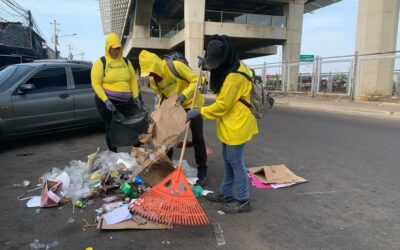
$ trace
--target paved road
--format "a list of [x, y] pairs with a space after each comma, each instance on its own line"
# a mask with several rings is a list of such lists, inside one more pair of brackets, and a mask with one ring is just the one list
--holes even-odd
[[[269, 116], [260, 122], [260, 134], [247, 147], [247, 167], [283, 163], [297, 174], [309, 180], [307, 183], [284, 189], [275, 190], [251, 189], [253, 212], [239, 215], [219, 215], [217, 205], [200, 200], [212, 223], [220, 223], [224, 232], [226, 246], [218, 246], [211, 226], [202, 228], [179, 228], [161, 231], [117, 231], [99, 232], [95, 228], [85, 232], [81, 230], [80, 218], [93, 219], [95, 214], [93, 210], [100, 205], [100, 201], [83, 210], [74, 210], [77, 223], [67, 225], [66, 221], [72, 214], [71, 205], [60, 209], [42, 209], [37, 213], [15, 198], [26, 190], [12, 185], [27, 179], [35, 182], [39, 176], [54, 167], [64, 168], [70, 160], [77, 159], [85, 160], [87, 155], [98, 147], [105, 148], [104, 135], [102, 129], [91, 129], [19, 140], [6, 146], [0, 153], [0, 196], [1, 206], [0, 249], [29, 249], [29, 243], [36, 239], [45, 242], [60, 241], [60, 249], [82, 249], [91, 246], [95, 249], [400, 249], [400, 218], [398, 213], [400, 205], [400, 153], [400, 124], [396, 122], [353, 117], [328, 113], [305, 111], [277, 106]], [[215, 139], [215, 122], [206, 122], [205, 133], [207, 145], [215, 151], [209, 159], [210, 175], [209, 189], [217, 188], [222, 178], [222, 161], [220, 155], [220, 143]], [[187, 159], [193, 164], [193, 150], [188, 150]], [[151, 103], [150, 95], [145, 94], [146, 102]]]

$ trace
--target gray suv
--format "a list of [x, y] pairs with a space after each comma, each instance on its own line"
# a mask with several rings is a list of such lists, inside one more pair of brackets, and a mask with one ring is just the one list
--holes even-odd
[[94, 98], [95, 94], [91, 86], [90, 74], [91, 68], [91, 63], [87, 62], [54, 60], [40, 61], [41, 60], [31, 63], [18, 64], [9, 66], [0, 70], [0, 139], [7, 139], [31, 134], [44, 133], [49, 133], [58, 130], [63, 130], [101, 124], [102, 122], [95, 105]]

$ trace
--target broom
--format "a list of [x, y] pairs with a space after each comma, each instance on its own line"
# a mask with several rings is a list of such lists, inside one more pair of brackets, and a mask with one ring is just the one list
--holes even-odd
[[[194, 195], [190, 186], [183, 173], [182, 167], [182, 163], [185, 151], [190, 123], [187, 123], [181, 152], [178, 166], [174, 171], [135, 201], [131, 207], [131, 211], [150, 221], [161, 224], [165, 224], [170, 226], [174, 225], [191, 226], [209, 225], [208, 219]], [[193, 109], [200, 81], [201, 81], [202, 71], [200, 67], [197, 83], [191, 107]]]

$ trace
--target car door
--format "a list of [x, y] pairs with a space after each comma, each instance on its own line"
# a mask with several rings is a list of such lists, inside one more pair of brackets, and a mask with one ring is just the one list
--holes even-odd
[[96, 107], [95, 100], [95, 93], [91, 85], [91, 77], [90, 75], [91, 71], [91, 67], [81, 66], [73, 66], [70, 67], [72, 75], [73, 83], [74, 88], [72, 92], [74, 101], [74, 105], [75, 119], [76, 123], [81, 124], [99, 123], [102, 121]]
[[66, 67], [61, 65], [51, 67], [43, 68], [38, 71], [34, 75], [24, 82], [24, 84], [33, 84], [35, 88], [24, 92], [15, 92], [12, 97], [14, 112], [14, 117], [15, 133], [27, 133], [37, 131], [46, 131], [72, 125], [74, 121], [73, 99], [68, 86], [66, 71]]

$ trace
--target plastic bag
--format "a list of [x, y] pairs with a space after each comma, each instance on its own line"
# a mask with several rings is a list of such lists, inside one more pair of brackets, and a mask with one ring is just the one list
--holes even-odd
[[143, 133], [146, 133], [150, 122], [149, 113], [148, 108], [143, 105], [142, 107], [132, 104], [125, 108], [125, 109], [113, 112], [109, 130], [108, 131], [108, 135], [110, 139], [111, 144], [115, 147], [124, 146], [129, 146], [138, 145], [139, 141], [138, 136]]
[[[187, 161], [188, 160], [183, 160], [182, 163], [182, 167], [184, 174], [186, 177], [187, 178], [196, 178], [197, 176], [197, 172], [198, 172], [196, 168], [192, 167]], [[174, 163], [175, 167], [179, 164], [179, 160], [173, 160], [173, 165]]]
[[94, 169], [103, 173], [108, 173], [111, 169], [115, 169], [121, 171], [127, 171], [131, 172], [136, 168], [138, 167], [138, 164], [135, 158], [130, 156], [128, 153], [116, 153], [107, 150], [99, 154], [99, 156], [94, 162]]

